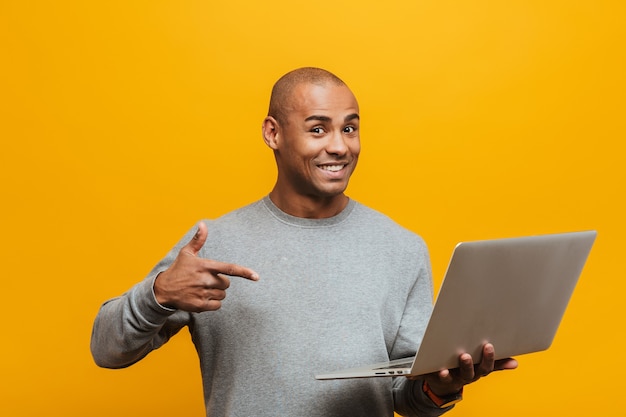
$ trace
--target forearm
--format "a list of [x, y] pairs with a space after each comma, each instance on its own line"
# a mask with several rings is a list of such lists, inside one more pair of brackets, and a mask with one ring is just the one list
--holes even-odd
[[152, 290], [153, 278], [149, 278], [134, 286], [131, 290], [122, 296], [108, 301], [102, 306], [94, 322], [91, 340], [91, 351], [96, 364], [102, 367], [111, 368], [121, 368], [129, 366], [143, 358], [151, 351], [161, 346], [173, 335], [188, 322], [188, 313], [166, 309], [159, 305], [154, 298]]

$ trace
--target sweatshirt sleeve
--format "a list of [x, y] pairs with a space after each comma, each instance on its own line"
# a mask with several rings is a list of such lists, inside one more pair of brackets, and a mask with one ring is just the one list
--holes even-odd
[[[429, 253], [425, 243], [419, 238], [417, 262], [415, 266], [416, 272], [415, 280], [406, 302], [400, 326], [390, 357], [394, 359], [415, 355], [415, 348], [420, 344], [432, 310], [433, 292], [432, 276]], [[405, 377], [396, 377], [393, 382], [394, 410], [400, 415], [408, 417], [435, 417], [441, 415], [454, 406], [443, 409], [438, 408], [426, 395], [421, 389], [423, 380], [410, 380]]]
[[[153, 285], [158, 274], [167, 269], [176, 257], [183, 243], [179, 243], [168, 254], [151, 272], [148, 277], [134, 286], [127, 292], [121, 296], [107, 301], [100, 307], [93, 326], [91, 340], [91, 353], [97, 365], [106, 368], [122, 368], [130, 366], [143, 358], [153, 350], [158, 348], [165, 343], [183, 327], [189, 323], [191, 313], [178, 310], [173, 310], [160, 305], [156, 300], [153, 290]], [[185, 242], [189, 235], [193, 235], [193, 229], [180, 242]]]
[[396, 413], [402, 416], [409, 417], [436, 417], [441, 415], [454, 408], [454, 405], [443, 409], [436, 407], [421, 389], [423, 380], [410, 380], [405, 377], [396, 377], [393, 383], [393, 395], [396, 406]]
[[91, 340], [91, 352], [97, 365], [106, 368], [122, 368], [132, 365], [144, 357], [153, 350], [163, 345], [189, 321], [189, 313], [168, 309], [159, 305], [153, 295], [152, 287], [155, 277], [148, 278], [136, 285], [127, 293], [119, 297], [109, 300], [102, 305], [94, 323]]

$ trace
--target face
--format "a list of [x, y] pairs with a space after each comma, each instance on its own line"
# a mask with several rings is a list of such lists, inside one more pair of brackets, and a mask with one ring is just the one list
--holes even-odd
[[360, 148], [358, 103], [348, 87], [329, 84], [324, 85], [302, 84], [295, 88], [292, 104], [287, 113], [287, 120], [282, 124], [269, 117], [265, 120], [264, 131], [268, 145], [274, 149], [279, 172], [276, 189], [283, 197], [316, 199], [342, 196], [357, 163]]

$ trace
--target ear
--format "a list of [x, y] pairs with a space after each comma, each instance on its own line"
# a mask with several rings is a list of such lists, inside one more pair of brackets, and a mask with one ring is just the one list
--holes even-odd
[[262, 127], [263, 137], [265, 142], [271, 149], [276, 150], [278, 146], [279, 126], [277, 121], [273, 117], [269, 116], [264, 119]]

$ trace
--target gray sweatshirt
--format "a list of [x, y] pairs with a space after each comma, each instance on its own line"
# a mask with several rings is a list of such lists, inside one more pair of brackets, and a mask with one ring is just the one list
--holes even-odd
[[120, 297], [109, 300], [102, 306], [94, 324], [91, 347], [97, 365], [112, 368], [122, 368], [133, 364], [164, 343], [184, 326], [188, 327], [200, 359], [207, 416], [320, 416], [392, 416], [394, 411], [404, 415], [434, 416], [442, 414], [421, 391], [421, 381], [411, 381], [403, 377], [321, 381], [314, 379], [315, 373], [414, 355], [422, 336], [431, 310], [433, 291], [427, 247], [420, 237], [396, 224], [387, 217], [352, 200], [339, 215], [325, 219], [305, 219], [291, 216], [281, 211], [267, 197], [208, 223], [208, 239], [198, 256], [250, 267], [262, 278], [257, 282], [233, 278], [221, 309], [213, 312], [193, 313], [168, 309], [156, 303], [152, 288], [154, 279], [172, 263], [182, 246], [191, 240], [196, 230], [190, 230], [146, 278]]

